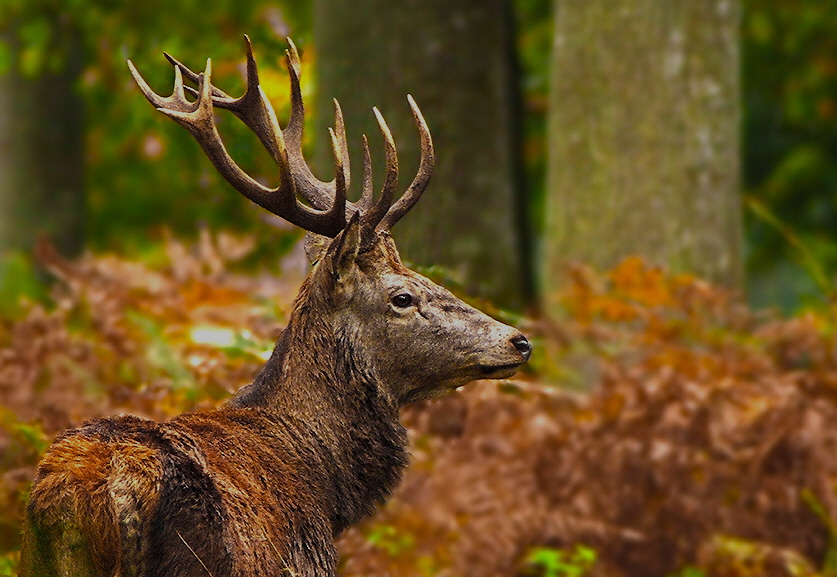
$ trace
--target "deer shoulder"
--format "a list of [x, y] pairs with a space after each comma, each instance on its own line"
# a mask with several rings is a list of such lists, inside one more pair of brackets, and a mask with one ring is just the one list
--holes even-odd
[[[403, 265], [389, 230], [419, 199], [431, 178], [434, 156], [430, 133], [416, 104], [408, 97], [417, 125], [422, 151], [419, 171], [400, 198], [394, 199], [399, 165], [393, 141], [383, 117], [375, 110], [386, 151], [386, 172], [380, 193], [374, 195], [368, 147], [364, 146], [362, 194], [357, 203], [346, 200], [350, 179], [345, 132], [338, 104], [332, 134], [336, 177], [328, 183], [314, 178], [301, 153], [303, 106], [299, 84], [299, 59], [292, 42], [287, 53], [293, 107], [287, 127], [281, 130], [272, 107], [260, 88], [256, 63], [247, 40], [247, 90], [241, 98], [232, 98], [212, 84], [210, 62], [199, 75], [169, 56], [175, 70], [175, 92], [167, 98], [154, 94], [129, 61], [130, 70], [145, 96], [156, 108], [188, 129], [219, 172], [245, 197], [309, 232], [314, 240], [309, 254], [314, 266], [295, 299], [293, 310], [271, 356], [256, 378], [217, 410], [184, 414], [164, 423], [128, 415], [96, 419], [59, 436], [41, 461], [27, 506], [21, 567], [24, 576], [333, 576], [338, 561], [333, 539], [350, 525], [371, 514], [396, 486], [407, 463], [405, 431], [397, 417], [401, 405], [441, 395], [476, 378], [508, 378], [528, 359], [531, 347], [523, 335], [462, 302], [448, 291]], [[251, 178], [229, 156], [215, 128], [214, 108], [228, 109], [254, 132], [278, 164], [278, 185], [272, 189]], [[197, 87], [185, 87], [184, 77]]]

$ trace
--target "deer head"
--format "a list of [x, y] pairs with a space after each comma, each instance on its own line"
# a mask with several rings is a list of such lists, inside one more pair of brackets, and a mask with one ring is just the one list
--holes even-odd
[[[298, 296], [296, 309], [316, 310], [317, 326], [325, 326], [337, 338], [340, 354], [350, 354], [360, 370], [369, 371], [396, 404], [427, 398], [479, 378], [506, 378], [530, 357], [531, 346], [522, 334], [470, 307], [443, 288], [403, 266], [389, 231], [419, 199], [431, 178], [435, 153], [430, 134], [421, 112], [411, 96], [407, 96], [421, 139], [421, 158], [418, 171], [405, 193], [395, 200], [398, 175], [397, 151], [389, 129], [378, 108], [372, 108], [385, 144], [386, 166], [383, 186], [376, 199], [374, 195], [369, 148], [364, 134], [362, 193], [357, 203], [346, 200], [350, 174], [345, 128], [339, 103], [335, 100], [335, 129], [329, 129], [336, 173], [332, 182], [319, 181], [312, 173], [301, 152], [305, 108], [301, 97], [299, 55], [291, 40], [286, 54], [291, 83], [291, 112], [287, 127], [281, 130], [273, 108], [261, 88], [250, 41], [245, 37], [247, 57], [247, 86], [244, 95], [235, 99], [211, 84], [211, 60], [199, 75], [166, 53], [175, 70], [174, 94], [165, 98], [152, 91], [129, 60], [130, 71], [147, 99], [159, 110], [189, 130], [222, 176], [245, 196], [267, 210], [310, 232], [308, 256], [316, 266]], [[269, 189], [249, 176], [230, 157], [216, 129], [213, 108], [228, 109], [247, 125], [271, 154], [279, 169], [278, 186]], [[198, 85], [197, 89], [184, 86], [183, 77]]]
[[330, 310], [326, 315], [318, 314], [332, 326], [338, 341], [337, 350], [351, 357], [359, 370], [374, 374], [388, 396], [398, 405], [435, 396], [478, 378], [503, 378], [511, 376], [529, 356], [530, 344], [517, 330], [502, 324], [466, 304], [445, 289], [405, 267], [388, 232], [378, 230], [373, 243], [364, 246], [359, 219], [355, 218], [330, 246], [309, 279], [305, 298], [328, 299], [316, 310]]

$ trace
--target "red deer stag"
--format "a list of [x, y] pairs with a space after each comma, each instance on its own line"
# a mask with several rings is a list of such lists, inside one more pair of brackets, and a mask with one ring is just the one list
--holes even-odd
[[[338, 559], [333, 539], [350, 525], [371, 514], [396, 486], [407, 462], [405, 431], [397, 418], [400, 405], [437, 396], [477, 378], [508, 378], [529, 358], [531, 346], [522, 334], [463, 303], [449, 292], [402, 265], [389, 230], [418, 200], [430, 179], [434, 158], [430, 134], [416, 104], [408, 97], [422, 142], [420, 169], [405, 193], [393, 203], [398, 170], [395, 146], [384, 119], [374, 110], [386, 147], [386, 173], [381, 193], [374, 199], [368, 147], [364, 144], [363, 196], [355, 203], [346, 201], [349, 167], [343, 120], [336, 101], [336, 130], [330, 130], [336, 168], [335, 180], [326, 183], [315, 179], [302, 156], [303, 106], [299, 84], [300, 64], [293, 43], [286, 53], [291, 82], [292, 105], [289, 123], [283, 131], [259, 84], [257, 68], [248, 39], [246, 92], [236, 100], [212, 85], [210, 61], [199, 75], [167, 55], [175, 70], [175, 89], [170, 98], [154, 94], [129, 61], [130, 70], [145, 96], [160, 111], [188, 129], [223, 176], [244, 196], [322, 239], [309, 251], [315, 266], [299, 291], [289, 321], [258, 377], [217, 410], [184, 414], [164, 423], [128, 415], [99, 418], [60, 435], [40, 463], [26, 513], [21, 574], [31, 576], [333, 576]], [[270, 189], [247, 175], [229, 156], [216, 129], [212, 108], [229, 109], [255, 133], [279, 166], [278, 187]], [[199, 88], [183, 87], [184, 76]]]

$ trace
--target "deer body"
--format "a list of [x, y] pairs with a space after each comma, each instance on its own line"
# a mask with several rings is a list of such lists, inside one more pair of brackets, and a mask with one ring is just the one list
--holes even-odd
[[[477, 378], [507, 378], [529, 357], [530, 345], [519, 332], [473, 309], [442, 288], [403, 266], [387, 229], [416, 201], [429, 174], [393, 205], [389, 151], [387, 185], [374, 206], [367, 191], [371, 176], [365, 157], [364, 199], [356, 205], [347, 204], [340, 164], [343, 153], [336, 144], [337, 179], [312, 190], [309, 171], [294, 187], [313, 206], [294, 209], [292, 216], [309, 229], [330, 238], [312, 256], [316, 264], [298, 294], [290, 319], [270, 358], [254, 381], [217, 410], [185, 414], [163, 423], [128, 415], [97, 419], [59, 436], [40, 464], [27, 509], [21, 574], [31, 576], [327, 576], [334, 575], [338, 557], [332, 540], [347, 527], [372, 513], [395, 487], [407, 462], [405, 431], [398, 420], [398, 408], [406, 403], [436, 396]], [[300, 170], [286, 156], [282, 135], [255, 130], [291, 176]], [[208, 70], [198, 77], [201, 95], [193, 110], [227, 96], [210, 85]], [[333, 186], [335, 208], [325, 206], [325, 185]], [[236, 113], [252, 127], [272, 114], [261, 117]], [[248, 80], [252, 81], [256, 66], [248, 49]], [[207, 151], [204, 135], [190, 123], [189, 127]], [[343, 137], [338, 108], [338, 143]], [[293, 73], [295, 51], [288, 56]], [[185, 98], [175, 107], [188, 108]]]

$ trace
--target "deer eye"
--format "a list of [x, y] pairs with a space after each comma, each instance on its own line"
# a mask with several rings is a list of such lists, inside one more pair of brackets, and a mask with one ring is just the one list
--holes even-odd
[[401, 293], [392, 297], [391, 301], [393, 305], [399, 308], [406, 308], [411, 306], [414, 302], [414, 298], [411, 294], [407, 293]]

